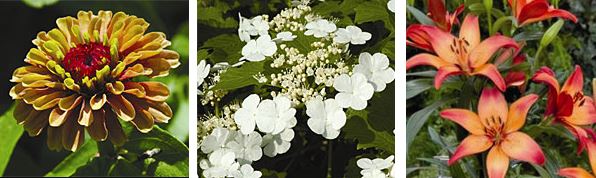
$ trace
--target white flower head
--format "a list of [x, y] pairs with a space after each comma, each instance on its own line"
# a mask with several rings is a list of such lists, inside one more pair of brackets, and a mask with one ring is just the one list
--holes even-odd
[[260, 98], [257, 94], [252, 94], [245, 98], [241, 104], [241, 108], [234, 113], [234, 120], [237, 125], [239, 128], [241, 133], [247, 135], [253, 132], [255, 128], [257, 115], [257, 108], [260, 102]]
[[310, 36], [310, 35], [314, 35], [314, 37], [321, 38], [326, 36], [330, 33], [335, 31], [337, 26], [333, 23], [327, 20], [323, 19], [319, 19], [314, 21], [313, 21], [306, 24], [306, 28], [305, 35]]
[[291, 128], [295, 126], [297, 122], [295, 116], [296, 110], [291, 107], [291, 100], [284, 96], [277, 96], [271, 100], [264, 100], [259, 104], [258, 108], [258, 112], [256, 122], [258, 129], [262, 132], [271, 134], [275, 135], [281, 133], [284, 129]]
[[257, 132], [253, 131], [253, 132], [247, 135], [241, 134], [237, 134], [234, 140], [228, 143], [227, 146], [229, 148], [234, 152], [239, 163], [249, 164], [262, 158], [262, 153], [262, 148], [261, 150], [262, 139], [261, 135]]
[[237, 171], [240, 165], [234, 160], [236, 159], [235, 154], [231, 150], [225, 149], [220, 149], [215, 151], [208, 156], [208, 160], [201, 160], [200, 164], [200, 168], [203, 169], [203, 176], [208, 178], [225, 177], [231, 177], [233, 172]]
[[[204, 79], [208, 76], [210, 69], [211, 65], [206, 63], [206, 61], [205, 60], [201, 60], [198, 65], [198, 76], [197, 74], [198, 81], [197, 86], [199, 86], [199, 88], [204, 81]], [[200, 91], [197, 93], [201, 93]]]
[[373, 86], [367, 82], [366, 76], [360, 73], [354, 73], [351, 77], [346, 74], [342, 74], [334, 79], [333, 86], [339, 93], [335, 95], [335, 99], [341, 108], [346, 108], [351, 107], [352, 109], [359, 110], [366, 108], [368, 100], [373, 97], [374, 90]]
[[387, 4], [388, 8], [391, 12], [395, 13], [395, 0], [390, 0]]
[[366, 178], [383, 178], [387, 177], [386, 173], [382, 171], [391, 167], [392, 167], [393, 163], [394, 156], [389, 156], [389, 157], [385, 159], [377, 158], [373, 160], [371, 160], [368, 158], [362, 158], [357, 161], [357, 165], [361, 168], [363, 169], [360, 173]]
[[262, 16], [258, 16], [254, 17], [251, 19], [249, 19], [242, 17], [240, 13], [238, 14], [239, 18], [239, 23], [238, 34], [241, 41], [247, 42], [251, 40], [251, 36], [264, 35], [268, 35], [269, 25], [266, 19]]
[[260, 178], [262, 175], [263, 174], [259, 171], [255, 171], [251, 165], [249, 164], [245, 164], [241, 166], [239, 170], [233, 172], [232, 175], [235, 178]]
[[362, 31], [359, 27], [355, 26], [348, 26], [345, 28], [339, 28], [335, 33], [334, 42], [339, 43], [350, 43], [356, 45], [360, 44], [364, 44], [367, 42], [366, 41], [370, 40], [372, 36], [370, 33], [366, 32], [362, 32]]
[[236, 131], [225, 128], [218, 127], [218, 128], [213, 129], [212, 133], [203, 140], [200, 146], [202, 152], [208, 154], [217, 150], [219, 150], [226, 147], [226, 144], [230, 141], [236, 137], [234, 136], [238, 133]]
[[345, 125], [346, 121], [346, 116], [343, 110], [337, 103], [334, 99], [328, 99], [324, 101], [320, 98], [316, 98], [309, 100], [306, 104], [306, 113], [310, 118], [307, 122], [308, 125], [313, 132], [320, 134], [324, 137], [328, 139], [335, 139], [339, 134], [341, 128]]
[[264, 60], [266, 56], [271, 56], [277, 51], [277, 47], [275, 43], [271, 39], [269, 35], [263, 35], [261, 36], [255, 40], [250, 40], [242, 49], [242, 53], [243, 57], [240, 59], [246, 59], [249, 61], [260, 61]]
[[377, 92], [385, 90], [386, 84], [394, 81], [394, 70], [389, 67], [389, 60], [387, 56], [381, 53], [375, 53], [372, 57], [370, 53], [365, 52], [360, 54], [359, 59], [359, 63], [354, 68], [354, 73], [360, 73], [366, 76], [369, 82], [370, 82]]
[[274, 135], [270, 134], [263, 136], [263, 141], [261, 146], [264, 147], [263, 151], [265, 155], [266, 155], [270, 157], [274, 157], [278, 154], [282, 154], [287, 152], [289, 149], [291, 145], [291, 141], [294, 137], [294, 131], [291, 129], [286, 129], [282, 132]]
[[276, 41], [293, 41], [297, 36], [292, 34], [292, 33], [288, 31], [283, 31], [285, 32], [281, 32], [277, 34], [275, 39], [273, 40]]

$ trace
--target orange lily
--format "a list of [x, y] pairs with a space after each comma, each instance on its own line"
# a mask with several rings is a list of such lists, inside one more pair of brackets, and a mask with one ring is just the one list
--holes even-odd
[[437, 27], [443, 30], [443, 31], [450, 32], [451, 30], [452, 25], [455, 24], [459, 23], [457, 17], [458, 16], [463, 12], [464, 8], [464, 4], [461, 5], [451, 14], [446, 10], [445, 5], [443, 0], [428, 0], [428, 6], [429, 16], [434, 22]]
[[532, 80], [539, 83], [544, 83], [549, 87], [546, 111], [545, 112], [545, 117], [554, 116], [554, 121], [563, 125], [579, 139], [578, 153], [580, 153], [589, 141], [590, 136], [594, 137], [594, 132], [588, 126], [596, 122], [596, 110], [592, 98], [584, 95], [582, 91], [583, 83], [583, 73], [581, 67], [576, 65], [573, 73], [568, 78], [562, 87], [563, 88], [559, 88], [559, 84], [552, 70], [547, 67], [543, 67], [535, 73]]
[[[596, 173], [594, 174], [590, 174], [589, 172], [584, 169], [577, 167], [573, 167], [571, 168], [564, 168], [560, 169], [558, 174], [565, 177], [570, 178], [596, 178]], [[588, 155], [590, 162], [591, 167], [593, 172], [595, 172], [596, 170], [596, 142], [592, 141], [587, 144]]]
[[517, 19], [519, 26], [523, 26], [532, 23], [552, 18], [558, 17], [570, 20], [576, 23], [577, 21], [576, 16], [567, 11], [563, 10], [557, 9], [550, 5], [547, 0], [508, 0], [510, 6], [511, 6], [514, 17]]
[[538, 96], [534, 94], [527, 95], [517, 100], [508, 107], [505, 99], [502, 93], [498, 90], [494, 88], [485, 88], [482, 92], [478, 104], [478, 114], [465, 109], [448, 109], [444, 110], [440, 113], [441, 117], [456, 122], [471, 134], [465, 138], [457, 148], [454, 154], [448, 162], [449, 166], [461, 158], [489, 150], [486, 162], [489, 178], [501, 178], [505, 177], [509, 164], [509, 159], [514, 159], [541, 165], [544, 164], [545, 158], [540, 146], [528, 135], [518, 130], [524, 125], [528, 111], [538, 98]]
[[[463, 12], [464, 8], [463, 4], [458, 7], [453, 13], [449, 13], [446, 9], [443, 0], [428, 0], [428, 6], [429, 16], [434, 22], [435, 26], [446, 32], [450, 32], [453, 24], [459, 23], [457, 16]], [[406, 35], [409, 38], [406, 42], [407, 45], [425, 50], [429, 52], [434, 52], [431, 45], [429, 41], [429, 35], [424, 32], [421, 27], [426, 25], [415, 24], [411, 25], [407, 28]]]
[[467, 15], [460, 29], [459, 37], [456, 37], [449, 33], [443, 31], [436, 27], [430, 26], [421, 26], [422, 30], [428, 34], [430, 44], [438, 56], [426, 53], [419, 54], [409, 59], [406, 64], [406, 69], [422, 65], [427, 65], [432, 66], [438, 69], [434, 82], [435, 89], [439, 89], [443, 81], [448, 77], [452, 75], [458, 75], [462, 74], [470, 76], [477, 75], [481, 75], [489, 78], [501, 91], [505, 90], [506, 86], [503, 78], [494, 64], [488, 63], [492, 56], [501, 48], [511, 48], [518, 50], [519, 46], [514, 40], [508, 37], [499, 35], [492, 36], [481, 42], [480, 30], [478, 24], [478, 17], [474, 15]]

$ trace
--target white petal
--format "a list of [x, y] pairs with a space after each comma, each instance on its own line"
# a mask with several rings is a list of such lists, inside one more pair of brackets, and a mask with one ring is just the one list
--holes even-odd
[[345, 108], [346, 108], [350, 107], [352, 98], [352, 95], [344, 93], [338, 93], [337, 95], [336, 93], [335, 99], [340, 107]]
[[384, 54], [380, 53], [375, 53], [373, 56], [373, 64], [372, 68], [376, 70], [381, 70], [387, 68], [389, 65], [389, 61], [388, 57]]
[[371, 160], [367, 158], [362, 158], [358, 160], [357, 163], [358, 166], [363, 169], [368, 169], [373, 167], [373, 163], [372, 160]]
[[351, 103], [350, 107], [355, 110], [360, 110], [365, 109], [367, 105], [367, 101], [365, 100], [364, 100], [357, 98], [353, 98]]
[[337, 91], [344, 92], [351, 92], [352, 90], [352, 85], [350, 79], [350, 77], [346, 74], [341, 74], [341, 75], [335, 78], [334, 81], [333, 86]]
[[326, 121], [324, 119], [320, 118], [310, 118], [309, 120], [308, 118], [307, 124], [309, 127], [314, 133], [321, 134], [325, 131], [325, 127]]
[[246, 56], [250, 55], [254, 53], [256, 53], [257, 49], [257, 41], [255, 40], [250, 40], [242, 49], [241, 55]]
[[242, 108], [256, 109], [260, 101], [260, 97], [259, 96], [255, 94], [251, 94], [243, 100], [242, 105], [241, 103]]

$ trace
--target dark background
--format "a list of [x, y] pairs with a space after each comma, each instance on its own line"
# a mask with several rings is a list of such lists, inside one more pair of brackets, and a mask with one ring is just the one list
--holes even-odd
[[[24, 59], [30, 48], [35, 48], [31, 41], [35, 38], [38, 32], [51, 30], [53, 28], [57, 28], [55, 23], [57, 18], [68, 16], [76, 17], [78, 10], [93, 11], [95, 15], [100, 10], [110, 10], [114, 13], [120, 11], [143, 18], [150, 23], [148, 31], [158, 31], [165, 32], [169, 41], [188, 20], [188, 1], [129, 1], [125, 2], [119, 1], [98, 1], [82, 2], [60, 1], [55, 4], [38, 9], [30, 7], [20, 1], [0, 2], [0, 14], [3, 18], [0, 22], [0, 50], [2, 54], [0, 72], [0, 107], [0, 113], [4, 113], [13, 103], [8, 93], [14, 83], [9, 82], [14, 69], [25, 65]], [[53, 152], [48, 150], [46, 144], [45, 131], [42, 135], [35, 137], [29, 137], [25, 132], [14, 150], [4, 176], [43, 175], [57, 165], [70, 151]], [[181, 65], [178, 70], [187, 72], [187, 65]]]

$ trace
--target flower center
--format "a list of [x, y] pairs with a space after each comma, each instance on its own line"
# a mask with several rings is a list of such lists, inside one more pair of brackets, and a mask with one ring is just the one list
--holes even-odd
[[583, 105], [585, 101], [584, 95], [582, 93], [578, 92], [573, 96], [573, 102], [574, 104], [578, 104], [578, 107], [584, 106]]
[[505, 136], [504, 128], [504, 124], [503, 120], [499, 117], [497, 117], [493, 116], [487, 119], [486, 120], [486, 126], [485, 131], [488, 137], [491, 138], [494, 143], [497, 144], [501, 142]]
[[67, 72], [71, 73], [73, 79], [79, 81], [86, 77], [92, 77], [95, 75], [96, 71], [102, 69], [111, 59], [109, 46], [104, 46], [100, 43], [90, 43], [86, 44], [78, 44], [75, 48], [71, 48], [69, 52], [65, 56], [62, 65]]
[[454, 38], [451, 45], [450, 46], [450, 50], [458, 56], [459, 67], [465, 72], [467, 73], [471, 72], [469, 67], [470, 65], [468, 59], [468, 48], [470, 47], [470, 43], [464, 38], [456, 39]]

